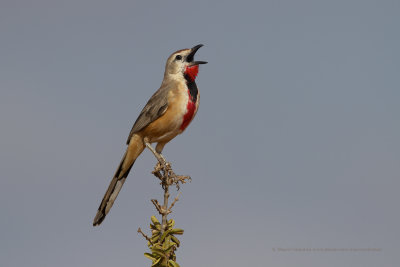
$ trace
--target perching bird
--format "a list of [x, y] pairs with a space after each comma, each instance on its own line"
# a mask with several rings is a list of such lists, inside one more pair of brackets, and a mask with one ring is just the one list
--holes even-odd
[[164, 78], [160, 87], [152, 96], [147, 103], [136, 120], [129, 135], [127, 142], [128, 147], [104, 196], [93, 222], [93, 226], [100, 225], [111, 208], [134, 163], [137, 158], [143, 151], [145, 147], [144, 138], [150, 143], [157, 143], [156, 148], [156, 153], [161, 153], [165, 145], [176, 136], [182, 133], [190, 123], [196, 114], [199, 104], [199, 93], [195, 80], [199, 69], [199, 65], [208, 63], [204, 61], [194, 61], [194, 56], [198, 49], [204, 45], [200, 44], [190, 49], [184, 49], [174, 52], [168, 59], [165, 68]]

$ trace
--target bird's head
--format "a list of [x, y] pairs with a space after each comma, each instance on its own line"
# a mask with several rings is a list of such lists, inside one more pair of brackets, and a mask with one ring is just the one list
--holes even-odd
[[200, 44], [190, 49], [185, 49], [179, 50], [173, 53], [168, 59], [166, 65], [165, 72], [165, 76], [170, 77], [183, 78], [183, 77], [194, 81], [197, 75], [199, 67], [199, 64], [205, 64], [208, 62], [202, 61], [194, 61], [194, 56], [198, 49], [204, 45]]

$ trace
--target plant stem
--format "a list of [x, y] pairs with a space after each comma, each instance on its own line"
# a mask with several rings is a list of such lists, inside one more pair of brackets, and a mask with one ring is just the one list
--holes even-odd
[[161, 233], [160, 237], [163, 234], [167, 227], [167, 215], [169, 194], [169, 185], [167, 184], [165, 184], [164, 191], [164, 202], [162, 207], [164, 212], [162, 214], [162, 222]]

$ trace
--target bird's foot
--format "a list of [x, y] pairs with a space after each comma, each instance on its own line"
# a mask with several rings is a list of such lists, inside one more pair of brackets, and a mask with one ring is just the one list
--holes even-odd
[[145, 139], [144, 141], [146, 146], [154, 155], [157, 159], [158, 161], [152, 173], [161, 180], [161, 185], [162, 183], [163, 187], [175, 184], [178, 190], [180, 189], [179, 183], [183, 184], [187, 181], [191, 181], [191, 177], [186, 175], [178, 175], [174, 173], [170, 164], [161, 153], [157, 153], [147, 140]]
[[163, 156], [160, 152], [159, 155], [162, 160], [164, 164], [164, 166], [166, 166], [168, 162], [167, 161], [164, 156]]

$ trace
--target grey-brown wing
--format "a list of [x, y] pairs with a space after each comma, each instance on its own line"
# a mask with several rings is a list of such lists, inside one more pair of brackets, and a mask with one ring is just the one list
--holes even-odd
[[162, 87], [154, 93], [145, 106], [136, 120], [134, 124], [128, 137], [127, 143], [128, 145], [134, 133], [141, 131], [145, 127], [160, 117], [164, 114], [168, 107], [168, 99], [167, 101], [168, 91], [169, 91], [167, 87]]

